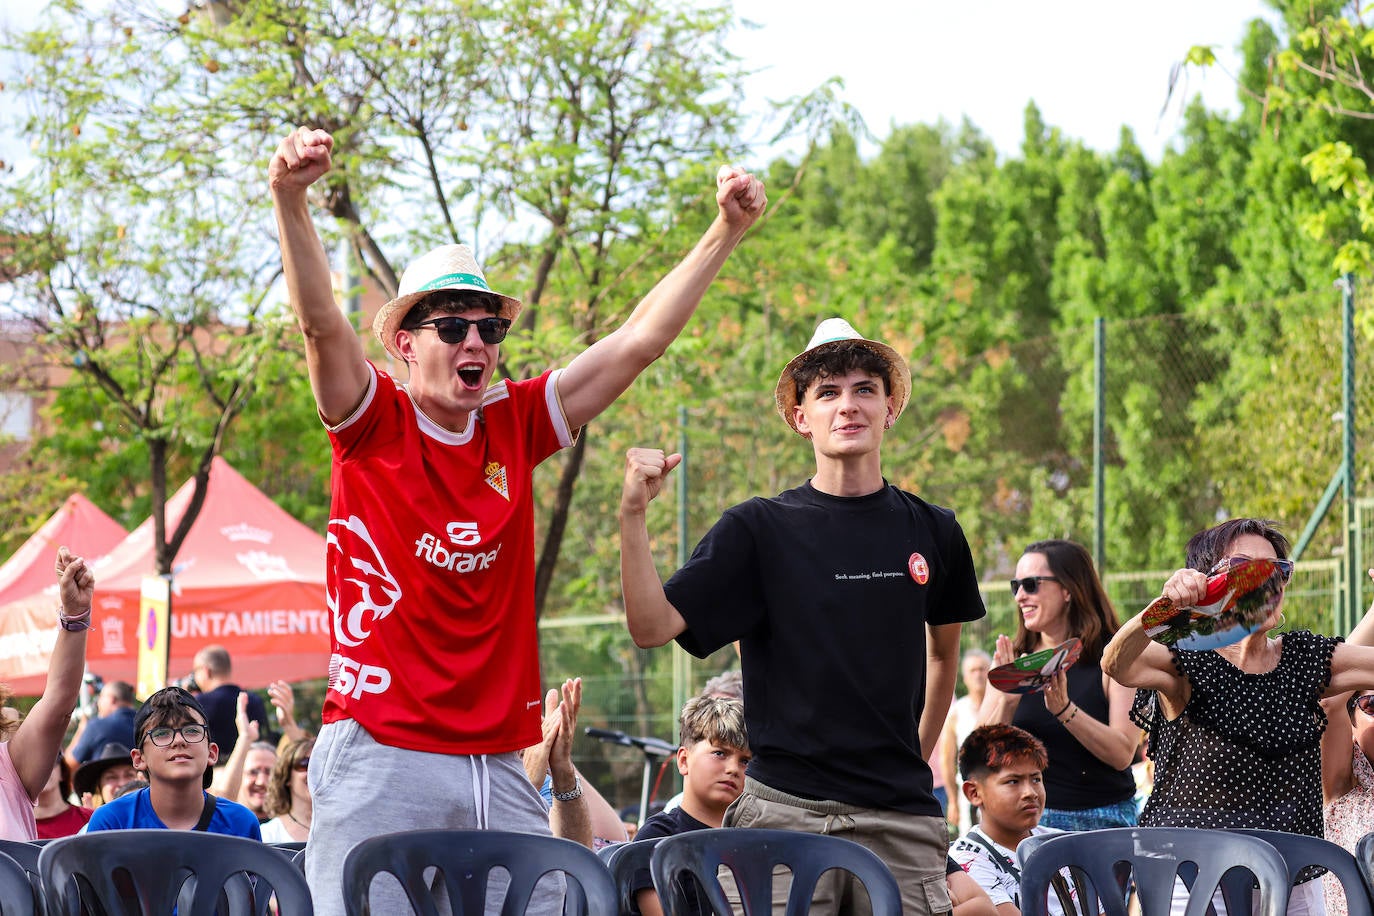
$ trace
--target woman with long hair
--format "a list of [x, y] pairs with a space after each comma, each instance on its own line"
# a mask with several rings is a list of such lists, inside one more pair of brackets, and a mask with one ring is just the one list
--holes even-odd
[[261, 825], [262, 838], [264, 842], [308, 841], [313, 807], [307, 779], [310, 756], [316, 740], [312, 737], [307, 737], [286, 745], [277, 756], [267, 790], [265, 812], [273, 817]]
[[38, 839], [54, 839], [76, 834], [86, 825], [93, 813], [93, 809], [71, 804], [70, 800], [73, 792], [71, 768], [63, 755], [59, 753], [56, 758], [49, 778], [34, 804], [34, 810]]
[[1015, 638], [999, 635], [993, 665], [1001, 666], [1025, 654], [1054, 648], [1074, 637], [1082, 642], [1081, 656], [1067, 671], [1055, 674], [1040, 695], [1007, 694], [988, 684], [981, 716], [982, 724], [1013, 724], [1037, 737], [1048, 749], [1049, 764], [1045, 771], [1046, 806], [1040, 824], [1070, 831], [1134, 825], [1136, 821], [1135, 784], [1130, 768], [1140, 733], [1129, 717], [1134, 692], [1105, 675], [1100, 664], [1104, 648], [1120, 624], [1086, 548], [1070, 540], [1050, 539], [1029, 544], [1017, 564], [1010, 590], [1019, 610]]

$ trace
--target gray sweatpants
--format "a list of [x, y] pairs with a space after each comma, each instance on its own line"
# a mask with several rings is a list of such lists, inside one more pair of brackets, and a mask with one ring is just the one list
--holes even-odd
[[[342, 881], [345, 855], [358, 842], [377, 835], [419, 829], [493, 829], [550, 835], [548, 811], [515, 753], [471, 757], [414, 751], [380, 744], [352, 719], [323, 725], [312, 753], [308, 777], [314, 807], [305, 869], [317, 916], [344, 916]], [[371, 905], [373, 913], [400, 914], [411, 912], [399, 882], [383, 874], [373, 882]], [[556, 916], [562, 912], [562, 880], [551, 874], [539, 884], [528, 912]], [[487, 913], [498, 913], [506, 879], [499, 869], [492, 876], [493, 891], [488, 897]]]

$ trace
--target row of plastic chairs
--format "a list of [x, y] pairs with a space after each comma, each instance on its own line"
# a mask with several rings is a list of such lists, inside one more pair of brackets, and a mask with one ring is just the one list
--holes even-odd
[[[398, 879], [415, 914], [437, 914], [435, 887], [442, 886], [454, 916], [485, 912], [490, 874], [497, 869], [508, 878], [502, 914], [522, 914], [538, 882], [552, 871], [566, 877], [565, 916], [598, 916], [633, 911], [633, 872], [648, 865], [668, 916], [687, 911], [682, 875], [693, 875], [719, 913], [731, 912], [716, 875], [720, 865], [735, 872], [746, 914], [769, 914], [773, 867], [784, 864], [793, 874], [788, 914], [807, 913], [813, 887], [823, 871], [838, 867], [855, 873], [868, 890], [876, 916], [901, 913], [900, 898], [892, 875], [876, 855], [855, 843], [833, 837], [768, 830], [713, 830], [611, 847], [603, 860], [575, 843], [550, 837], [495, 831], [413, 831], [374, 837], [351, 850], [344, 863], [343, 894], [349, 916], [368, 914], [372, 879], [385, 872]], [[106, 831], [44, 844], [0, 843], [0, 916], [67, 916], [136, 913], [187, 916], [265, 916], [273, 902], [280, 916], [314, 913], [300, 864], [304, 854], [240, 838], [165, 830]]]
[[1132, 912], [1128, 889], [1137, 897], [1139, 916], [1168, 916], [1179, 881], [1189, 890], [1185, 916], [1205, 916], [1219, 892], [1228, 916], [1285, 916], [1291, 887], [1323, 868], [1341, 883], [1349, 916], [1374, 916], [1374, 832], [1361, 839], [1354, 854], [1323, 838], [1263, 830], [1217, 830], [1174, 828], [1119, 828], [1076, 833], [1041, 835], [1022, 842], [1017, 854], [1021, 861], [1021, 916], [1048, 916], [1052, 881], [1066, 869], [1070, 874], [1080, 913], [1126, 916]]
[[[417, 915], [438, 913], [433, 889], [441, 884], [455, 916], [484, 913], [492, 870], [509, 876], [503, 915], [522, 914], [536, 884], [551, 871], [566, 876], [565, 916], [599, 916], [635, 913], [633, 882], [646, 866], [668, 916], [687, 912], [687, 888], [694, 882], [717, 915], [733, 912], [717, 875], [723, 867], [732, 872], [745, 916], [770, 914], [775, 868], [783, 866], [792, 874], [786, 913], [800, 916], [808, 911], [814, 887], [823, 872], [835, 867], [849, 871], [865, 886], [875, 916], [901, 915], [900, 893], [889, 869], [871, 850], [837, 837], [758, 829], [720, 829], [608, 847], [600, 858], [577, 844], [555, 838], [494, 831], [415, 831], [372, 838], [353, 849], [345, 859], [343, 891], [348, 914], [368, 914], [372, 879], [387, 872], [398, 880]], [[1052, 880], [1067, 868], [1077, 893], [1079, 913], [1129, 916], [1129, 890], [1137, 897], [1140, 916], [1167, 916], [1179, 880], [1190, 889], [1186, 916], [1205, 916], [1218, 889], [1230, 916], [1285, 916], [1290, 886], [1317, 866], [1329, 870], [1344, 887], [1350, 916], [1374, 916], [1374, 832], [1363, 839], [1355, 855], [1320, 838], [1271, 832], [1154, 828], [1127, 828], [1035, 837], [1022, 843], [1022, 916], [1048, 916]], [[280, 916], [314, 913], [297, 852], [238, 838], [199, 833], [144, 830], [96, 833], [38, 845], [0, 842], [0, 916], [142, 913], [187, 916], [265, 916], [273, 899]]]

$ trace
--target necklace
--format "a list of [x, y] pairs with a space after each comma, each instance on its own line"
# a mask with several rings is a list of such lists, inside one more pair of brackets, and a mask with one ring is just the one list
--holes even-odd
[[287, 811], [286, 814], [288, 818], [304, 829], [309, 830], [309, 825], [302, 822], [289, 811]]

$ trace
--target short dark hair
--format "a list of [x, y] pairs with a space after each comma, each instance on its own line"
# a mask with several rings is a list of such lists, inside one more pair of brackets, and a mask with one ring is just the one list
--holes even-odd
[[413, 304], [400, 323], [400, 329], [411, 330], [437, 312], [460, 312], [472, 309], [483, 309], [494, 315], [500, 315], [504, 307], [504, 299], [492, 293], [470, 290], [455, 290], [443, 289], [434, 292], [422, 298]]
[[208, 726], [208, 717], [198, 700], [182, 687], [172, 686], [160, 690], [149, 696], [134, 717], [135, 748], [142, 748], [148, 730], [161, 726], [178, 727], [185, 724], [196, 723]]
[[1225, 556], [1232, 543], [1238, 538], [1245, 535], [1256, 535], [1264, 538], [1272, 545], [1278, 558], [1286, 560], [1290, 551], [1289, 541], [1278, 529], [1272, 520], [1258, 518], [1234, 518], [1195, 534], [1189, 541], [1186, 548], [1186, 566], [1207, 573]]
[[818, 379], [842, 376], [856, 370], [881, 379], [884, 387], [884, 395], [892, 394], [891, 364], [873, 349], [857, 341], [846, 341], [835, 345], [818, 348], [815, 352], [804, 357], [792, 370], [792, 378], [796, 391], [796, 401], [802, 403], [805, 393]]
[[1045, 747], [1039, 739], [1022, 729], [1011, 725], [997, 724], [975, 728], [965, 740], [958, 753], [958, 768], [962, 779], [981, 779], [1015, 761], [1023, 759], [1029, 760], [1036, 768], [1043, 770], [1047, 767], [1048, 759]]

